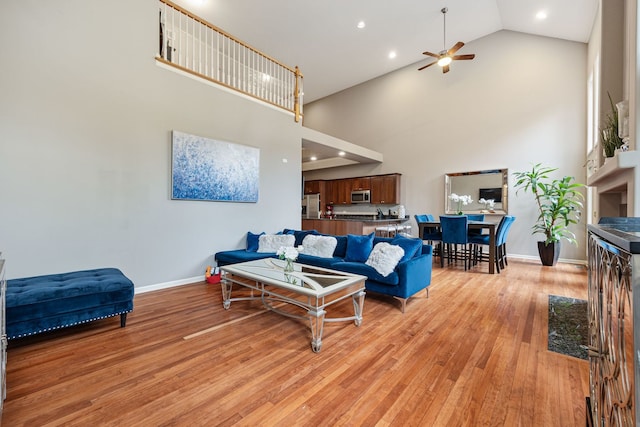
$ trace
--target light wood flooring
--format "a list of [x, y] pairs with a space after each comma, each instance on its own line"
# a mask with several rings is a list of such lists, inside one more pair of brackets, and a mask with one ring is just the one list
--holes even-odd
[[[367, 294], [362, 325], [357, 328], [352, 322], [326, 324], [322, 351], [317, 355], [310, 350], [310, 332], [307, 324], [266, 311], [256, 302], [233, 302], [229, 311], [222, 309], [220, 286], [200, 283], [138, 295], [124, 330], [116, 317], [8, 343], [7, 396], [2, 417], [3, 426], [231, 426], [519, 426], [584, 426], [584, 401], [588, 391], [588, 362], [547, 351], [548, 294], [587, 299], [587, 280], [585, 267], [566, 264], [543, 268], [539, 263], [513, 260], [502, 274], [487, 275], [487, 265], [465, 272], [461, 266], [441, 268], [435, 260], [429, 299], [424, 291], [409, 301], [405, 315], [400, 312], [400, 303], [390, 298]], [[351, 301], [328, 315], [345, 316], [352, 312]]]

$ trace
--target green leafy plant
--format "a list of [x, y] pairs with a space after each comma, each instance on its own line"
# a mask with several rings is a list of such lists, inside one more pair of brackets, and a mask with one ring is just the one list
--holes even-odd
[[605, 156], [608, 157], [613, 157], [616, 149], [620, 148], [625, 142], [620, 138], [618, 128], [618, 111], [613, 102], [609, 92], [608, 95], [611, 107], [611, 112], [607, 114], [604, 120], [604, 125], [600, 130], [600, 137]]
[[564, 239], [572, 243], [577, 244], [574, 233], [569, 230], [568, 226], [579, 222], [581, 213], [583, 196], [580, 190], [585, 185], [574, 182], [574, 177], [568, 176], [558, 179], [551, 179], [548, 175], [558, 169], [535, 164], [530, 171], [517, 172], [513, 174], [516, 179], [515, 187], [520, 191], [528, 192], [534, 195], [539, 212], [537, 221], [532, 228], [532, 234], [545, 234], [545, 245]]

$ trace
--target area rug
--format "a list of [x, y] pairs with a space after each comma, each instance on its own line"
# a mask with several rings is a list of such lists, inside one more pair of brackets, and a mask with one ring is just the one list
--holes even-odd
[[587, 301], [578, 299], [549, 295], [548, 332], [548, 350], [586, 360], [588, 359], [587, 344], [588, 346], [588, 326]]

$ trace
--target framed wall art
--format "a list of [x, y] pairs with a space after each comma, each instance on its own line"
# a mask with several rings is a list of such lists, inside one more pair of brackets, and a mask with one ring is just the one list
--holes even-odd
[[179, 200], [226, 201], [235, 202], [257, 202], [259, 193], [259, 149], [243, 145], [196, 136], [173, 130], [172, 135], [172, 199]]

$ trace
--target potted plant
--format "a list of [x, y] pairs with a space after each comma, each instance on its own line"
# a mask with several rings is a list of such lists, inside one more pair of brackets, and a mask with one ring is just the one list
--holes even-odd
[[604, 151], [605, 157], [609, 158], [614, 156], [615, 150], [621, 147], [625, 143], [619, 135], [619, 130], [618, 111], [613, 102], [609, 92], [608, 95], [611, 107], [611, 112], [607, 114], [604, 120], [604, 127], [600, 129], [600, 137], [602, 146]]
[[529, 171], [513, 173], [516, 179], [515, 187], [520, 191], [529, 192], [534, 195], [539, 214], [536, 222], [532, 228], [532, 234], [539, 233], [545, 235], [545, 241], [538, 241], [538, 250], [542, 264], [551, 266], [556, 264], [560, 250], [560, 241], [564, 239], [576, 245], [575, 235], [567, 228], [571, 224], [577, 224], [580, 218], [582, 205], [581, 201], [584, 197], [579, 190], [585, 185], [574, 182], [574, 177], [568, 176], [558, 179], [549, 179], [549, 174], [557, 170], [557, 168], [550, 168], [537, 164]]

